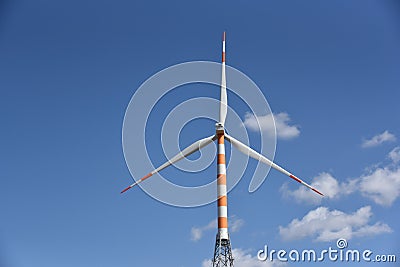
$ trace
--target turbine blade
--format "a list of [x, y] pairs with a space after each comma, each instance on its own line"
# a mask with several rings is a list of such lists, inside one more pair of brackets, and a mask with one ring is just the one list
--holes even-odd
[[222, 70], [221, 85], [220, 100], [220, 104], [219, 121], [223, 124], [225, 123], [227, 112], [227, 100], [226, 81], [226, 75], [225, 56], [225, 46], [226, 34], [224, 31], [223, 35], [222, 50]]
[[300, 179], [281, 167], [262, 155], [251, 148], [232, 137], [226, 134], [225, 135], [226, 139], [235, 147], [240, 151], [245, 154], [272, 167], [277, 170], [286, 175], [317, 193], [323, 196], [323, 194], [319, 191], [310, 185]]
[[189, 146], [166, 162], [143, 177], [120, 192], [122, 193], [126, 192], [126, 191], [155, 174], [169, 166], [197, 151], [209, 144], [217, 138], [214, 134], [213, 136], [207, 137], [197, 141]]

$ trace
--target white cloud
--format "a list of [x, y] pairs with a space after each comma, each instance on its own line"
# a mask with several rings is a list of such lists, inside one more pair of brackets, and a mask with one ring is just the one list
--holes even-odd
[[[194, 241], [199, 241], [203, 236], [204, 232], [211, 231], [211, 230], [216, 231], [217, 229], [217, 220], [215, 219], [211, 221], [206, 225], [198, 227], [192, 227], [191, 230], [191, 240]], [[231, 233], [238, 232], [244, 224], [244, 220], [237, 217], [238, 216], [232, 215], [229, 219], [229, 230]]]
[[236, 217], [237, 216], [233, 216], [230, 218], [230, 222], [229, 229], [230, 227], [230, 232], [235, 233], [233, 232], [238, 232], [242, 227], [244, 224], [244, 220]]
[[271, 135], [275, 134], [275, 126], [276, 128], [276, 134], [278, 138], [283, 139], [291, 139], [299, 136], [300, 132], [299, 127], [295, 125], [289, 125], [290, 119], [289, 115], [284, 112], [280, 112], [282, 113], [263, 115], [265, 116], [256, 116], [250, 113], [246, 113], [244, 123], [245, 126], [251, 130], [256, 131], [262, 131], [267, 133]]
[[390, 133], [386, 130], [381, 134], [379, 134], [369, 139], [363, 141], [362, 146], [364, 148], [374, 147], [379, 145], [385, 142], [391, 142], [396, 141], [396, 136]]
[[390, 155], [388, 155], [391, 160], [395, 163], [399, 163], [400, 161], [400, 147], [396, 147], [388, 154]]
[[389, 164], [380, 168], [381, 163], [376, 165], [368, 171], [368, 173], [357, 178], [351, 179], [346, 182], [339, 183], [330, 173], [322, 173], [320, 174], [312, 180], [311, 185], [316, 188], [324, 194], [323, 198], [313, 192], [307, 188], [301, 185], [295, 190], [290, 190], [287, 184], [284, 184], [281, 188], [282, 194], [286, 197], [290, 197], [301, 203], [320, 204], [323, 199], [336, 199], [341, 196], [350, 194], [354, 192], [360, 192], [363, 196], [372, 200], [377, 204], [385, 206], [391, 206], [400, 196], [400, 147], [397, 147], [391, 151], [388, 156], [393, 161]]
[[346, 195], [351, 193], [355, 191], [357, 184], [355, 180], [351, 180], [345, 183], [339, 183], [331, 174], [324, 172], [313, 178], [311, 185], [316, 188], [324, 194], [324, 197], [322, 197], [304, 186], [299, 186], [299, 188], [293, 191], [288, 188], [287, 184], [285, 184], [281, 187], [281, 191], [285, 196], [294, 198], [297, 202], [301, 202], [313, 204], [320, 204], [324, 198], [326, 199], [333, 199], [337, 198], [341, 195]]
[[[232, 252], [234, 260], [234, 263], [235, 267], [271, 267], [284, 266], [287, 264], [278, 261], [274, 262], [266, 261], [262, 261], [258, 260], [257, 256], [252, 256], [248, 250], [238, 249], [233, 249]], [[207, 267], [211, 266], [211, 261], [209, 260], [204, 260], [202, 264], [202, 267]]]
[[400, 195], [400, 167], [393, 169], [389, 167], [385, 167], [383, 168], [378, 168], [369, 174], [361, 177], [360, 180], [360, 185], [359, 185], [362, 195], [371, 199], [376, 203], [382, 205], [386, 206], [390, 206]]
[[384, 206], [388, 206], [392, 205], [395, 200], [400, 196], [400, 165], [398, 165], [400, 162], [400, 147], [396, 147], [390, 152], [388, 156], [392, 161], [392, 163], [386, 166], [382, 167], [375, 167], [374, 169], [370, 170], [368, 174], [364, 175], [357, 179], [359, 190], [362, 194], [364, 196], [371, 199], [376, 203]]
[[207, 225], [200, 227], [192, 227], [191, 232], [191, 240], [193, 241], [197, 241], [201, 239], [203, 235], [204, 232], [207, 231], [212, 230], [217, 228], [217, 221], [215, 220], [211, 220]]
[[301, 219], [293, 219], [287, 227], [279, 226], [279, 232], [282, 238], [286, 240], [292, 240], [310, 237], [317, 241], [327, 242], [343, 238], [349, 240], [353, 237], [371, 236], [383, 233], [388, 233], [392, 232], [391, 228], [386, 224], [380, 222], [370, 225], [369, 222], [373, 214], [370, 206], [365, 206], [350, 214], [348, 214], [338, 210], [330, 210], [326, 207], [319, 207], [314, 210], [312, 210]]

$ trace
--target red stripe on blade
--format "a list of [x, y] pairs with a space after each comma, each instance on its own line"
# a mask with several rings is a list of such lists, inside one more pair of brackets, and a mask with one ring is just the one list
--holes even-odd
[[152, 173], [148, 173], [147, 175], [140, 179], [140, 182], [145, 180], [153, 175]]
[[298, 178], [293, 175], [290, 175], [289, 177], [295, 180], [300, 183], [302, 183], [302, 181]]
[[122, 191], [120, 192], [122, 193], [126, 192], [128, 190], [139, 183], [145, 180], [153, 175], [154, 174], [151, 173], [147, 174], [147, 175], [143, 177], [138, 181], [134, 184], [129, 186], [129, 187], [126, 188]]
[[321, 195], [322, 196], [324, 196], [321, 192], [314, 188], [312, 188], [313, 191]]
[[125, 192], [131, 188], [133, 187], [129, 186], [128, 187], [121, 191], [121, 194]]

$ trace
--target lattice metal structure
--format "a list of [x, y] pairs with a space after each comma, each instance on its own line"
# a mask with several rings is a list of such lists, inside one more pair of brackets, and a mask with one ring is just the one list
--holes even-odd
[[212, 262], [212, 266], [215, 267], [233, 267], [234, 265], [234, 260], [232, 255], [232, 251], [230, 241], [230, 239], [221, 239], [219, 235], [217, 233], [216, 240], [214, 254], [214, 256]]

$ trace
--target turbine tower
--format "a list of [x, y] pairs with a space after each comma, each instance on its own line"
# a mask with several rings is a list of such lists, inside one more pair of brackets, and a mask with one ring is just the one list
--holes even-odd
[[224, 31], [223, 35], [222, 46], [222, 72], [221, 83], [220, 100], [219, 121], [216, 125], [216, 133], [218, 145], [217, 148], [217, 194], [218, 216], [218, 231], [216, 236], [216, 240], [214, 252], [214, 256], [212, 262], [214, 267], [224, 266], [233, 267], [233, 259], [228, 230], [227, 199], [226, 167], [225, 154], [225, 147], [224, 142], [225, 136], [224, 125], [227, 113], [227, 102], [226, 79], [225, 52], [226, 34]]
[[222, 41], [222, 71], [220, 97], [219, 122], [216, 123], [216, 134], [197, 141], [189, 146], [166, 162], [120, 192], [123, 193], [169, 166], [204, 147], [217, 139], [217, 195], [218, 217], [218, 231], [216, 236], [216, 240], [214, 252], [214, 256], [212, 261], [213, 267], [233, 267], [233, 259], [232, 252], [228, 230], [228, 217], [227, 186], [225, 152], [225, 147], [224, 143], [225, 139], [231, 143], [236, 149], [245, 154], [268, 165], [317, 193], [323, 196], [321, 192], [292, 174], [251, 148], [225, 133], [224, 125], [227, 114], [226, 68], [225, 61], [225, 52], [226, 34], [224, 31]]

